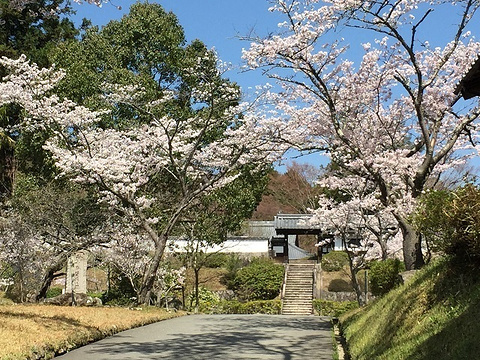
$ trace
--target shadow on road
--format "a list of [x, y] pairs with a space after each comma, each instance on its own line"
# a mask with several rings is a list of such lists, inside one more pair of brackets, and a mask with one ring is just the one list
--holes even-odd
[[[300, 318], [281, 316], [266, 316], [262, 315], [240, 316], [211, 315], [213, 316], [190, 316], [182, 318], [174, 319], [137, 329], [132, 332], [128, 331], [92, 345], [90, 349], [85, 349], [85, 358], [94, 359], [151, 359], [155, 358], [178, 359], [289, 359], [332, 359], [332, 351], [331, 328], [329, 322], [312, 316]], [[136, 334], [139, 330], [144, 334]]]

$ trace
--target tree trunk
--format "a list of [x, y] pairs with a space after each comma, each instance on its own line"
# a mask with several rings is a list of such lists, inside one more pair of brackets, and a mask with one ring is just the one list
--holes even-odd
[[200, 269], [196, 267], [194, 268], [195, 280], [195, 313], [198, 313], [199, 307], [199, 273]]
[[137, 304], [149, 305], [150, 301], [150, 296], [155, 280], [158, 269], [163, 255], [166, 244], [167, 239], [167, 235], [163, 234], [157, 238], [159, 239], [155, 244], [155, 249], [152, 261], [149, 266], [143, 277], [141, 285], [138, 292]]
[[406, 270], [412, 270], [421, 268], [424, 264], [424, 261], [421, 246], [421, 236], [407, 220], [401, 217], [397, 217], [403, 236], [403, 250], [404, 262]]
[[11, 196], [12, 192], [15, 175], [16, 168], [16, 164], [14, 152], [14, 147], [7, 143], [2, 143], [4, 144], [0, 144], [0, 197], [2, 200]]
[[358, 275], [358, 271], [354, 271], [356, 272], [352, 272], [352, 285], [354, 289], [354, 291], [356, 295], [357, 301], [360, 307], [362, 307], [365, 303], [364, 294], [359, 285], [357, 275]]
[[346, 253], [348, 257], [348, 261], [350, 273], [351, 283], [352, 286], [356, 295], [357, 301], [360, 307], [364, 305], [365, 304], [364, 297], [363, 293], [360, 287], [357, 276], [358, 274], [359, 269], [354, 263], [355, 258], [355, 254], [347, 248], [346, 242], [344, 238], [343, 242], [343, 246]]
[[42, 283], [42, 285], [38, 293], [35, 298], [37, 302], [41, 300], [46, 298], [46, 295], [49, 288], [52, 282], [55, 277], [55, 273], [60, 270], [62, 269], [63, 263], [58, 263], [60, 264], [54, 264], [54, 266], [50, 267], [44, 277]]
[[379, 239], [378, 243], [380, 246], [382, 255], [381, 256], [382, 261], [386, 261], [388, 258], [388, 250], [387, 241], [386, 241], [382, 238], [383, 239]]
[[358, 276], [358, 268], [355, 267], [353, 261], [353, 257], [351, 253], [347, 251], [347, 254], [349, 259], [349, 263], [351, 278], [351, 283], [353, 288], [356, 295], [357, 301], [360, 307], [362, 307], [365, 303], [364, 299], [364, 295], [361, 289], [359, 284], [357, 274]]

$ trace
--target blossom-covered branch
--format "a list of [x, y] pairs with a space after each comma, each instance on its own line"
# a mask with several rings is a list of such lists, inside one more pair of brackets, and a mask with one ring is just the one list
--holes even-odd
[[[462, 166], [478, 152], [478, 132], [480, 108], [477, 100], [461, 104], [454, 90], [480, 52], [480, 45], [468, 29], [478, 7], [476, 2], [469, 0], [453, 2], [443, 1], [405, 0], [392, 2], [331, 0], [322, 5], [316, 1], [277, 1], [271, 10], [283, 14], [287, 20], [280, 24], [281, 32], [266, 39], [253, 39], [250, 49], [244, 52], [244, 58], [252, 68], [263, 67], [268, 75], [278, 82], [280, 90], [269, 93], [269, 100], [276, 103], [278, 129], [283, 128], [282, 136], [298, 148], [323, 149], [338, 169], [331, 179], [323, 180], [333, 186], [340, 179], [348, 180], [350, 188], [360, 187], [367, 180], [375, 186], [372, 197], [378, 200], [383, 208], [393, 214], [399, 223], [404, 236], [404, 255], [407, 268], [421, 266], [420, 242], [406, 218], [430, 179], [447, 170]], [[443, 18], [432, 9], [459, 14], [450, 31], [451, 39], [440, 46], [430, 44], [428, 37], [434, 26], [445, 27]], [[349, 28], [363, 34], [365, 39], [362, 44], [348, 43]], [[346, 39], [336, 37], [334, 30], [342, 29]], [[269, 118], [270, 125], [276, 120]]]

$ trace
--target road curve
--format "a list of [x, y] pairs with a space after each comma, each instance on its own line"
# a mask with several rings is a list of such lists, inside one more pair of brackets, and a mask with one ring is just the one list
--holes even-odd
[[257, 360], [262, 359], [303, 360], [331, 360], [333, 355], [331, 325], [327, 318], [312, 316], [301, 317], [277, 315], [191, 315], [164, 321], [123, 332], [75, 350], [55, 358], [65, 360], [162, 359], [186, 359], [193, 360], [212, 359], [233, 360], [248, 359]]

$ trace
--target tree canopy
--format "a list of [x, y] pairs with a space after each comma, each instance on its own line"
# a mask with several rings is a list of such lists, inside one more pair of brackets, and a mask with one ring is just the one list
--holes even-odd
[[[470, 31], [479, 4], [473, 0], [451, 1], [330, 1], [325, 3], [306, 1], [274, 1], [271, 10], [285, 17], [278, 33], [263, 39], [255, 39], [249, 50], [245, 51], [244, 58], [252, 68], [263, 68], [266, 74], [279, 84], [267, 94], [268, 104], [276, 103], [276, 114], [268, 119], [271, 125], [275, 120], [280, 138], [300, 149], [323, 151], [339, 169], [322, 180], [320, 186], [341, 190], [349, 194], [353, 212], [382, 212], [393, 217], [404, 234], [403, 255], [407, 269], [422, 266], [421, 241], [407, 217], [414, 207], [416, 198], [444, 172], [451, 171], [477, 153], [479, 101], [463, 103], [455, 92], [457, 85], [478, 56], [480, 45]], [[442, 47], [430, 42], [430, 34], [447, 26], [441, 14], [448, 12], [451, 25]], [[324, 206], [320, 206], [318, 221], [325, 219]], [[358, 44], [358, 34], [362, 34], [366, 40]], [[345, 38], [335, 35], [341, 30]]]

